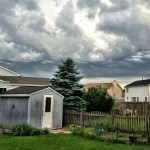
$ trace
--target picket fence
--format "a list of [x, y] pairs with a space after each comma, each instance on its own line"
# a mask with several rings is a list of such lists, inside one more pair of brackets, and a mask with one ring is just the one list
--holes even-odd
[[93, 125], [94, 123], [99, 122], [108, 122], [114, 127], [124, 131], [146, 131], [147, 129], [147, 125], [150, 129], [150, 116], [119, 116], [111, 114], [109, 114], [101, 112], [93, 111], [95, 112], [78, 112], [70, 110], [66, 110], [65, 112], [64, 110], [64, 125], [75, 124], [81, 125], [85, 127], [89, 127]]

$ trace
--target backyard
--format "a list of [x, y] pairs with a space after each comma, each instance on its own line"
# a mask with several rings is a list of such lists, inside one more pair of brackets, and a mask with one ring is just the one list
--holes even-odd
[[148, 145], [131, 145], [119, 144], [115, 144], [104, 142], [90, 140], [77, 136], [70, 134], [49, 134], [51, 135], [41, 136], [35, 136], [31, 137], [31, 136], [22, 137], [18, 137], [7, 135], [1, 135], [0, 138], [0, 150], [71, 150], [69, 149], [76, 150], [121, 150], [127, 150], [125, 149], [132, 150], [149, 150], [150, 148], [150, 146]]

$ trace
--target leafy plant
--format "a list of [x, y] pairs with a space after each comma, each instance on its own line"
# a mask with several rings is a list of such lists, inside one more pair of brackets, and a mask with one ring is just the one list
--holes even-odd
[[107, 89], [103, 88], [99, 86], [100, 87], [95, 87], [89, 88], [87, 92], [86, 91], [84, 95], [84, 99], [87, 103], [87, 106], [86, 107], [87, 111], [94, 111], [109, 112], [107, 113], [111, 112], [112, 109], [114, 105], [114, 99], [108, 94]]
[[75, 124], [73, 124], [69, 125], [69, 127], [70, 131], [74, 134], [78, 134], [79, 135], [80, 134], [81, 136], [84, 132], [84, 128]]
[[48, 132], [49, 134], [48, 129], [42, 129], [36, 128], [28, 124], [24, 123], [20, 124], [17, 124], [12, 127], [12, 132], [14, 136], [28, 136], [39, 135], [48, 134]]

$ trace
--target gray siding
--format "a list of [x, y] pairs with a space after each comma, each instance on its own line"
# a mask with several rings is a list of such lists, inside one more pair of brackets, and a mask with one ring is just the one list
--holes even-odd
[[60, 95], [54, 94], [54, 107], [52, 117], [53, 115], [53, 128], [61, 128], [62, 126], [62, 121], [63, 107], [63, 101], [62, 97], [58, 96]]
[[15, 124], [22, 123], [27, 123], [27, 119], [28, 103], [28, 98], [22, 97], [10, 97], [12, 98], [8, 97], [1, 97], [0, 110], [0, 124], [1, 124], [5, 127], [9, 127]]
[[55, 93], [53, 91], [49, 89], [45, 89], [44, 91], [44, 95], [53, 95]]
[[43, 91], [41, 91], [35, 94], [31, 95], [31, 100], [30, 115], [30, 124], [36, 127], [37, 127], [41, 128], [42, 126], [41, 122], [43, 121], [41, 120], [43, 115], [43, 102], [44, 98], [43, 95]]

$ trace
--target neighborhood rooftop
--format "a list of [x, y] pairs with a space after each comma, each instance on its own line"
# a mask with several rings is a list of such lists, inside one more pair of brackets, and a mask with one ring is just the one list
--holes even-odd
[[139, 80], [131, 83], [127, 85], [126, 86], [126, 87], [131, 86], [137, 86], [146, 85], [150, 84], [150, 79], [142, 80], [144, 79], [140, 80]]
[[88, 89], [92, 87], [101, 86], [103, 88], [109, 88], [114, 85], [111, 83], [90, 83], [88, 84], [87, 84], [82, 88], [87, 89]]
[[30, 84], [35, 85], [49, 85], [49, 78], [45, 78], [35, 77], [30, 77], [16, 76], [0, 76], [0, 80], [7, 81], [11, 83], [9, 84], [29, 84], [32, 85]]
[[0, 94], [30, 94], [35, 92], [38, 91], [42, 90], [48, 87], [49, 86], [24, 86], [22, 87], [14, 88], [14, 89], [3, 92]]

